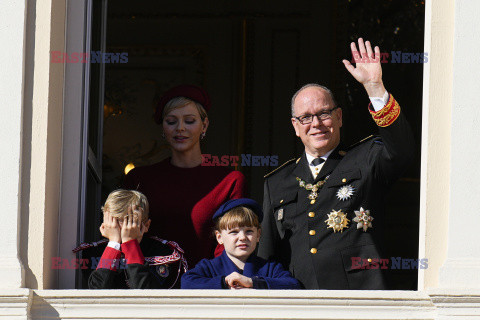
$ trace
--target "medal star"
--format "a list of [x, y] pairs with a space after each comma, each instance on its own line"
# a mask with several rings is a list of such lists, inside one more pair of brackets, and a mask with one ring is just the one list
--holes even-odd
[[345, 185], [345, 186], [340, 187], [336, 195], [338, 199], [344, 201], [350, 199], [352, 195], [353, 195], [355, 190], [353, 186], [349, 185]]
[[374, 218], [370, 215], [370, 211], [368, 210], [364, 210], [362, 206], [358, 211], [354, 211], [356, 217], [352, 220], [357, 223], [357, 229], [361, 229], [362, 228], [364, 232], [366, 232], [368, 228], [372, 228], [372, 222], [371, 222]]
[[326, 222], [328, 227], [326, 228], [332, 228], [335, 234], [338, 231], [343, 232], [343, 229], [348, 227], [349, 219], [347, 219], [346, 214], [341, 211], [343, 210], [337, 210], [339, 211], [331, 210], [333, 211], [329, 214], [328, 215], [328, 219], [324, 221]]

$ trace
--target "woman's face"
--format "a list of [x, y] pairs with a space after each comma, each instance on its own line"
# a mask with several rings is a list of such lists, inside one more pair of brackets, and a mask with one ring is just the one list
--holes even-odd
[[202, 132], [206, 132], [208, 125], [208, 118], [203, 123], [199, 113], [194, 103], [189, 103], [182, 107], [174, 109], [165, 116], [163, 120], [163, 132], [168, 143], [172, 148], [174, 152], [184, 152], [189, 151], [197, 147], [199, 148], [199, 143]]

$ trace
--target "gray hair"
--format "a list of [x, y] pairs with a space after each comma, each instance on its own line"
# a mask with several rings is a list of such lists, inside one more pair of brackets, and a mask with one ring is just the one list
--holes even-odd
[[303, 86], [297, 91], [296, 91], [291, 100], [291, 111], [292, 117], [295, 117], [294, 106], [294, 102], [300, 92], [310, 87], [314, 87], [322, 89], [328, 94], [331, 99], [332, 102], [334, 107], [338, 106], [331, 90], [324, 86], [314, 83], [310, 83]]

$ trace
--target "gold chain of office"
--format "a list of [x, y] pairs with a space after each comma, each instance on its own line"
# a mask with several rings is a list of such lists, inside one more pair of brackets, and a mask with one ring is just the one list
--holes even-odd
[[315, 184], [307, 183], [305, 181], [298, 177], [296, 177], [296, 180], [299, 181], [299, 187], [306, 189], [307, 191], [311, 191], [307, 198], [311, 200], [309, 203], [314, 204], [318, 195], [318, 190], [323, 187], [329, 177], [330, 176], [326, 176], [324, 180], [319, 181]]

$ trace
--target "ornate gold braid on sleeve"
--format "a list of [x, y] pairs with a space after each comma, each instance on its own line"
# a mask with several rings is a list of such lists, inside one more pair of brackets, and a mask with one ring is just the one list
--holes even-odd
[[390, 125], [397, 119], [400, 114], [400, 106], [396, 101], [390, 93], [389, 98], [387, 105], [377, 112], [376, 112], [369, 107], [369, 111], [373, 119], [379, 127], [386, 127]]

